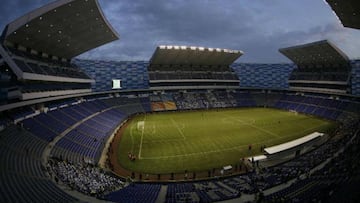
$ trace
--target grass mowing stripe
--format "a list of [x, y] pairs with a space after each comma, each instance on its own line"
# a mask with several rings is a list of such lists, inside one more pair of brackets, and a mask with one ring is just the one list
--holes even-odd
[[184, 140], [186, 139], [185, 136], [182, 131], [179, 127], [177, 123], [175, 122], [173, 118], [169, 119], [171, 120], [173, 124], [176, 128]]
[[[234, 120], [238, 121], [243, 124], [248, 125], [254, 128], [264, 132], [271, 135], [278, 137], [280, 136], [276, 134], [262, 128], [258, 127], [253, 124], [246, 122], [240, 119], [235, 118], [231, 116], [226, 116]], [[255, 124], [255, 121], [254, 122]]]
[[[219, 168], [225, 165], [233, 164], [238, 162], [240, 158], [255, 155], [260, 153], [260, 146], [264, 144], [269, 147], [270, 146], [280, 144], [304, 136], [315, 131], [323, 132], [335, 125], [332, 122], [310, 116], [300, 114], [296, 115], [281, 110], [260, 108], [247, 108], [245, 109], [230, 109], [202, 111], [174, 112], [155, 113], [146, 115], [146, 125], [143, 130], [135, 130], [137, 121], [145, 120], [145, 116], [141, 115], [131, 120], [121, 139], [117, 155], [119, 163], [125, 168], [129, 170], [144, 173], [170, 173], [183, 172], [184, 170], [193, 171], [205, 170], [213, 168]], [[141, 159], [131, 162], [126, 155], [132, 146], [132, 142], [134, 147], [134, 154], [139, 154]], [[248, 148], [249, 143], [253, 145], [253, 149], [249, 152]]]

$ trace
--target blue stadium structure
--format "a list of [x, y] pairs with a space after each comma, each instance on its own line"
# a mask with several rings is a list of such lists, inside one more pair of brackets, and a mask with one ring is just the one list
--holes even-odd
[[351, 83], [352, 89], [352, 94], [355, 95], [360, 96], [360, 84], [359, 86], [360, 80], [360, 60], [355, 60], [350, 62], [352, 69], [351, 73], [352, 77], [352, 85]]
[[[0, 48], [0, 202], [215, 202], [219, 201], [240, 202], [355, 202], [360, 198], [357, 189], [360, 184], [360, 121], [360, 60], [350, 60], [333, 44], [327, 40], [280, 49], [293, 63], [289, 64], [256, 64], [234, 63], [244, 52], [237, 50], [198, 47], [174, 46], [158, 46], [150, 60], [132, 62], [87, 60], [74, 58], [80, 54], [104, 44], [119, 39], [118, 35], [107, 21], [96, 0], [59, 0], [33, 11], [8, 24], [2, 33]], [[216, 108], [237, 108], [257, 106], [287, 110], [311, 115], [338, 122], [340, 126], [334, 135], [319, 145], [309, 147], [298, 156], [262, 168], [248, 167], [246, 173], [198, 180], [194, 177], [185, 182], [149, 182], [114, 175], [105, 157], [109, 149], [109, 144], [116, 132], [132, 115], [157, 111], [174, 111]], [[58, 18], [71, 23], [74, 29], [51, 30], [58, 22]], [[121, 89], [113, 89], [112, 80], [120, 80]]]
[[289, 87], [288, 83], [288, 79], [292, 71], [296, 67], [292, 64], [249, 64], [235, 63], [230, 66], [237, 72], [240, 82], [240, 87], [247, 88], [260, 88], [271, 89], [288, 89]]
[[99, 61], [87, 60], [75, 59], [73, 62], [77, 65], [92, 78], [97, 82], [92, 84], [92, 90], [98, 92], [108, 91], [112, 90], [112, 79], [121, 79], [121, 89], [124, 90], [145, 89], [149, 89], [149, 76], [147, 72], [147, 69], [149, 65], [149, 62], [143, 61], [129, 61], [125, 62], [119, 61], [120, 62], [112, 61]]

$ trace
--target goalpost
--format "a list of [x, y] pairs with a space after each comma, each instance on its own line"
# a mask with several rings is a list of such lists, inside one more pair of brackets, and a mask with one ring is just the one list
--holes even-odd
[[139, 131], [143, 131], [144, 129], [144, 127], [145, 121], [138, 121], [137, 124], [137, 130]]
[[292, 113], [296, 115], [298, 115], [298, 112], [295, 110], [290, 109], [289, 112]]

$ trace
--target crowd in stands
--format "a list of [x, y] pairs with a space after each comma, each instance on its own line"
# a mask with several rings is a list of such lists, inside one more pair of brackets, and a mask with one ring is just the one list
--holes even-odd
[[125, 184], [125, 182], [116, 177], [109, 175], [104, 172], [99, 168], [88, 164], [73, 164], [63, 161], [49, 160], [48, 166], [55, 177], [55, 180], [60, 181], [73, 189], [88, 195], [94, 196], [98, 196], [113, 191], [117, 189], [121, 189]]
[[183, 110], [190, 109], [197, 109], [204, 108], [206, 107], [203, 101], [203, 100], [200, 99], [200, 94], [192, 93], [188, 93], [178, 92], [173, 95], [178, 109], [185, 109]]
[[52, 180], [48, 177], [47, 170], [43, 166], [41, 160], [42, 153], [46, 148], [47, 142], [27, 131], [19, 125], [7, 124], [6, 128], [0, 131], [0, 195], [0, 202], [4, 203], [11, 202], [72, 202], [77, 201], [77, 199], [69, 195], [55, 185]]
[[151, 110], [154, 111], [159, 111], [176, 110], [177, 108], [172, 94], [157, 94], [155, 95], [150, 95], [151, 106]]
[[136, 184], [131, 184], [123, 189], [107, 194], [100, 199], [104, 199], [108, 201], [126, 203], [155, 203], [158, 197], [159, 192], [161, 188], [161, 184], [138, 184], [134, 183]]

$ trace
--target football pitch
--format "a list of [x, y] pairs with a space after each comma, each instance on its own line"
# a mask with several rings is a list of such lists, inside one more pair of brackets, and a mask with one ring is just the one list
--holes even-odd
[[[158, 174], [180, 173], [186, 171], [202, 171], [231, 164], [237, 164], [242, 157], [247, 157], [252, 155], [261, 154], [260, 149], [261, 145], [271, 146], [283, 143], [309, 134], [315, 131], [322, 132], [326, 132], [335, 127], [336, 123], [314, 117], [275, 109], [261, 108], [247, 108], [243, 109], [227, 109], [179, 112], [167, 112], [139, 115], [132, 118], [129, 122], [122, 136], [117, 153], [117, 159], [121, 166], [128, 170], [141, 173]], [[136, 156], [136, 161], [131, 161], [128, 156], [129, 152]], [[252, 150], [247, 150], [250, 144], [252, 145]]]

